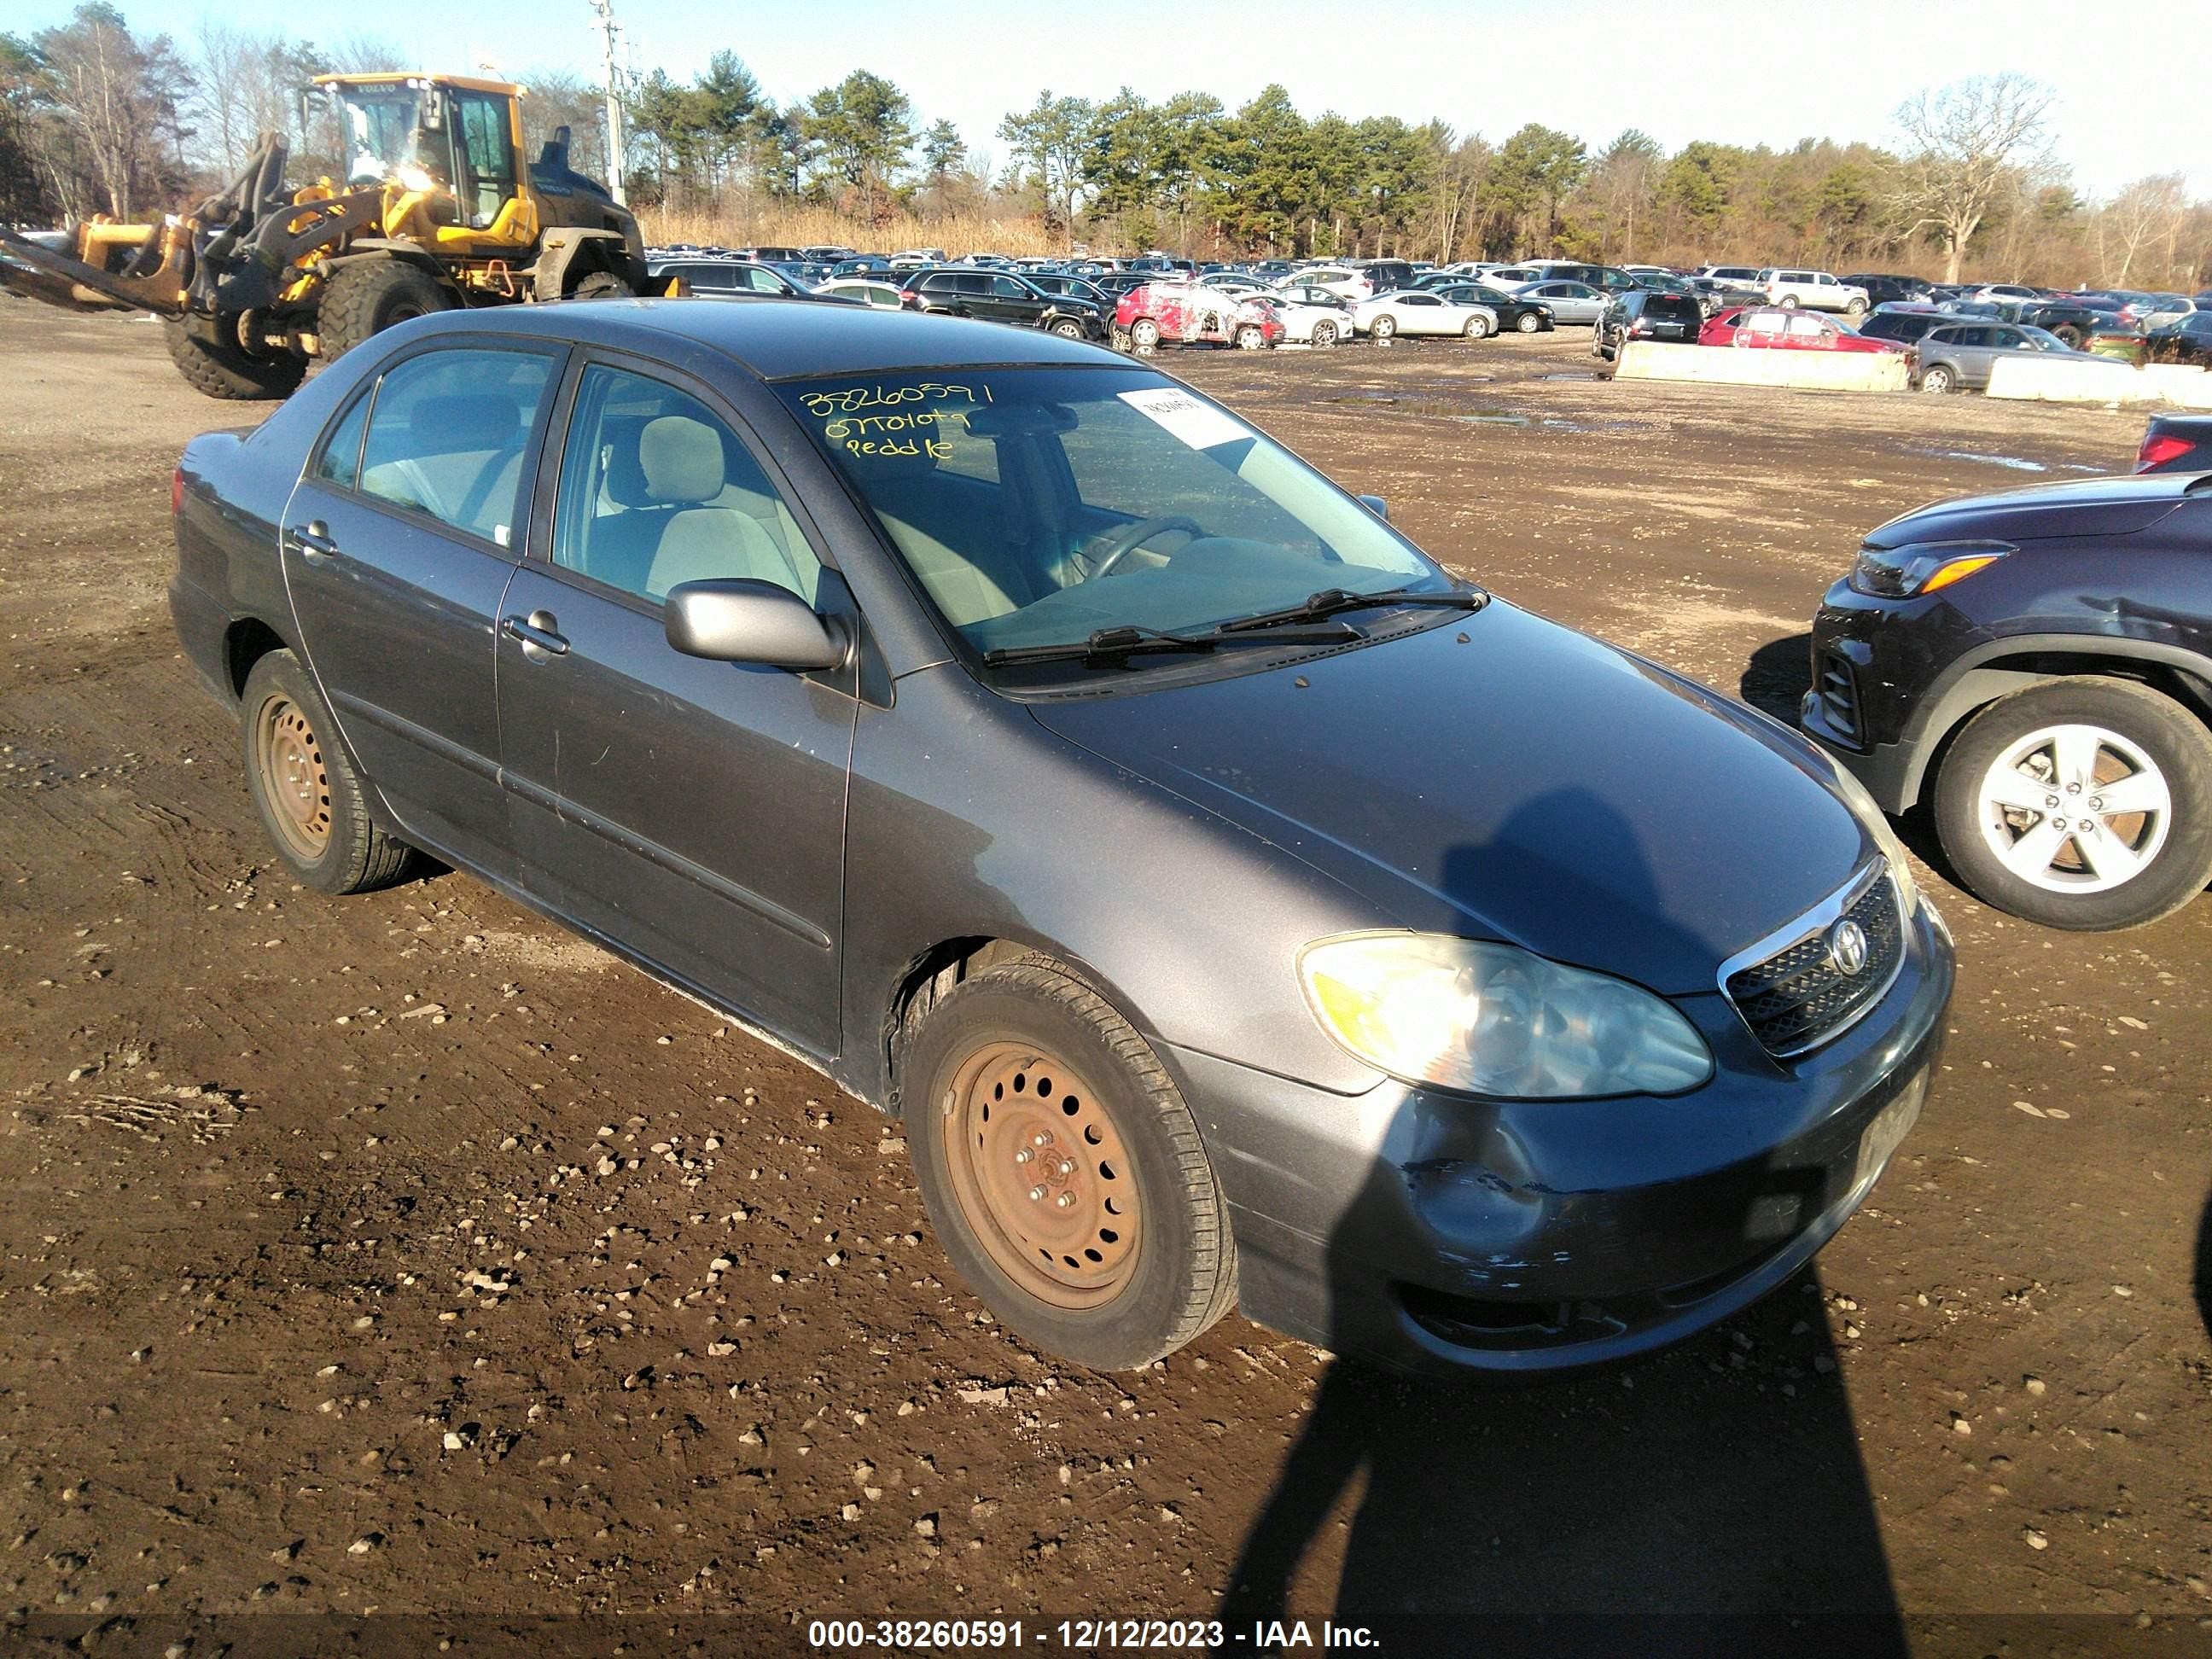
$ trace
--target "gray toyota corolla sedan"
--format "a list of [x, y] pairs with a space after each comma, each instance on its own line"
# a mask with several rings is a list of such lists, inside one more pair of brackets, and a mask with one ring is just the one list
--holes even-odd
[[1807, 1262], [1867, 1194], [1924, 1099], [1953, 973], [1948, 940], [1880, 812], [1817, 750], [1723, 696], [1455, 580], [1385, 520], [1238, 416], [1146, 365], [1043, 334], [854, 307], [612, 301], [441, 315], [404, 324], [343, 356], [253, 433], [198, 438], [179, 467], [174, 615], [190, 659], [240, 718], [247, 787], [281, 860], [301, 881], [336, 894], [392, 882], [434, 854], [740, 1019], [903, 1121], [941, 1243], [976, 1296], [1018, 1334], [1087, 1365], [1134, 1367], [1187, 1343], [1231, 1306], [1292, 1335], [1418, 1371], [1537, 1370], [1638, 1352], [1729, 1315]]

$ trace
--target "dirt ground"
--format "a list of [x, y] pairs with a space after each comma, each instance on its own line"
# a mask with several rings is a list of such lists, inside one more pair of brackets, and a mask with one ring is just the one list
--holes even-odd
[[[91, 1630], [155, 1653], [197, 1617], [250, 1615], [189, 1651], [310, 1651], [375, 1632], [466, 1652], [543, 1614], [637, 1614], [555, 1627], [568, 1651], [798, 1650], [816, 1617], [1229, 1617], [1235, 1645], [1255, 1617], [1445, 1615], [1401, 1652], [1462, 1649], [1473, 1615], [1547, 1615], [1545, 1650], [1622, 1613], [1863, 1614], [1857, 1651], [2086, 1652], [2136, 1636], [2166, 1652], [2212, 1647], [2211, 896], [2146, 931], [2057, 935], [1988, 912], [1930, 867], [1919, 874], [1958, 935], [1961, 973], [1941, 1085], [1875, 1198], [1802, 1279], [1722, 1329], [1626, 1370], [1507, 1390], [1401, 1386], [1231, 1318], [1141, 1376], [1089, 1375], [1024, 1350], [977, 1314], [930, 1237], [896, 1126], [658, 986], [456, 874], [343, 902], [293, 887], [255, 830], [228, 717], [195, 686], [168, 629], [168, 470], [191, 433], [252, 416], [186, 391], [149, 325], [0, 303], [0, 1644], [53, 1645]], [[1957, 398], [1824, 396], [1594, 380], [1583, 330], [1551, 337], [1305, 353], [1185, 355], [1169, 363], [1364, 491], [1457, 571], [1780, 712], [1795, 704], [1808, 617], [1865, 528], [1930, 498], [2128, 465], [2141, 417]], [[418, 1614], [356, 1626], [268, 1615]]]

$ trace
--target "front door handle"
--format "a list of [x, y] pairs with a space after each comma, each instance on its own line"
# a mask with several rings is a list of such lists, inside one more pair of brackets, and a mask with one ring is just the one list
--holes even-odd
[[521, 643], [526, 659], [535, 661], [565, 654], [570, 647], [568, 640], [557, 631], [557, 618], [550, 611], [533, 611], [526, 618], [511, 615], [501, 619], [501, 632]]
[[293, 526], [289, 533], [294, 546], [312, 562], [326, 559], [337, 553], [338, 548], [324, 521], [316, 519], [303, 526]]

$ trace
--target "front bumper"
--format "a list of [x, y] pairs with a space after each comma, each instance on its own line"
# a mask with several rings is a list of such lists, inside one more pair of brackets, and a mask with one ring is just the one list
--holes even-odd
[[1923, 732], [1943, 683], [1943, 671], [1988, 636], [1941, 595], [1900, 599], [1861, 594], [1840, 579], [1826, 592], [1813, 622], [1809, 667], [1811, 687], [1800, 703], [1799, 726], [1858, 779], [1885, 811], [1897, 816], [1911, 809], [1919, 795], [1925, 761]]
[[1170, 1050], [1230, 1204], [1240, 1266], [1240, 1305], [1249, 1318], [1316, 1345], [1415, 1374], [1538, 1373], [1620, 1359], [1678, 1340], [1745, 1307], [1802, 1267], [1865, 1199], [1935, 1072], [1954, 969], [1948, 933], [1925, 904], [1912, 917], [1903, 966], [1887, 994], [1840, 1037], [1795, 1063], [1769, 1059], [1720, 994], [1679, 1000], [1713, 1047], [1719, 1068], [1713, 1082], [1684, 1097], [1489, 1103], [1391, 1082], [1348, 1098], [1188, 1050]]

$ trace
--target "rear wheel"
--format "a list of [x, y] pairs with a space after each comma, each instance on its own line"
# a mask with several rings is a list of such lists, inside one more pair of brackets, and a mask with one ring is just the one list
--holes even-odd
[[291, 354], [265, 357], [252, 356], [225, 335], [236, 327], [235, 317], [165, 319], [164, 340], [173, 363], [187, 383], [204, 395], [223, 400], [282, 399], [300, 386], [306, 372], [306, 360]]
[[304, 668], [290, 651], [274, 651], [258, 659], [248, 676], [241, 703], [243, 743], [249, 793], [279, 860], [297, 881], [331, 894], [349, 894], [386, 886], [405, 877], [415, 860], [414, 849], [376, 824], [370, 815], [363, 784], [337, 742], [329, 711]]
[[1048, 958], [1032, 955], [993, 967], [958, 985], [928, 1013], [914, 1036], [908, 1060], [909, 1136], [923, 1196], [943, 1248], [970, 1288], [1012, 1333], [1084, 1365], [1107, 1370], [1142, 1367], [1183, 1346], [1223, 1316], [1235, 1295], [1235, 1254], [1224, 1200], [1190, 1112], [1147, 1043], [1105, 1000]]
[[2202, 892], [2212, 878], [2212, 738], [2188, 712], [2162, 695], [2130, 682], [2077, 676], [2046, 683], [1990, 703], [1967, 725], [1943, 761], [1936, 791], [1936, 823], [1945, 852], [1966, 886], [1991, 905], [2048, 926], [2078, 931], [2136, 927], [2165, 915]]
[[1776, 302], [1780, 308], [1788, 309], [1795, 309], [1798, 307], [1800, 301], [1795, 294], [1785, 294]]
[[318, 308], [318, 331], [323, 358], [334, 359], [381, 331], [413, 318], [452, 308], [456, 301], [448, 289], [426, 269], [395, 257], [380, 257], [339, 265], [328, 277]]
[[1955, 372], [1947, 365], [1936, 364], [1929, 367], [1923, 371], [1921, 380], [1921, 389], [1926, 392], [1939, 394], [1948, 393], [1954, 390], [1957, 383]]
[[1235, 331], [1234, 342], [1238, 349], [1258, 350], [1265, 346], [1264, 332], [1257, 325], [1242, 325]]
[[1470, 340], [1486, 339], [1492, 331], [1491, 326], [1481, 316], [1478, 315], [1468, 319], [1462, 331], [1464, 337]]
[[1140, 355], [1150, 355], [1157, 349], [1161, 338], [1161, 331], [1157, 322], [1151, 318], [1139, 318], [1131, 324], [1128, 332], [1133, 349]]

